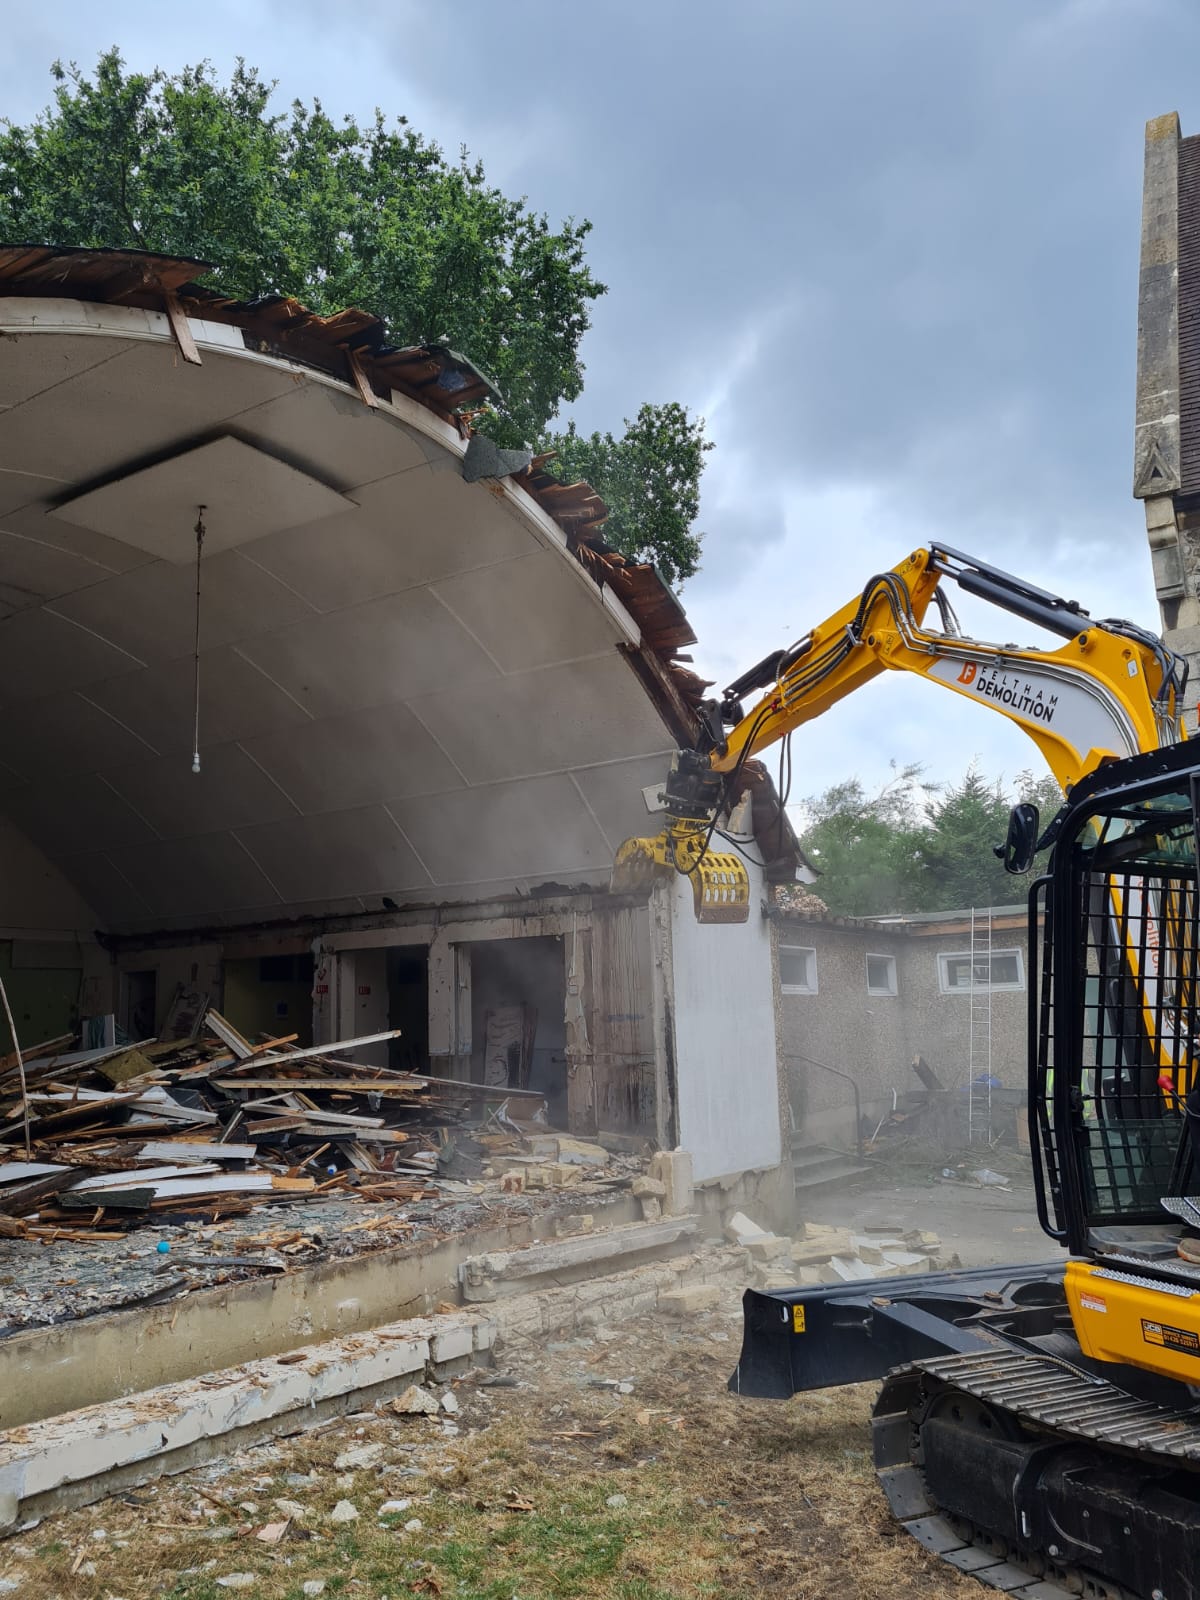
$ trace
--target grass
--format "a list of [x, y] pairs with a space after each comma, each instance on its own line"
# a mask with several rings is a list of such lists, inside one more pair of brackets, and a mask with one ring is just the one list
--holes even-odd
[[[0, 1576], [21, 1572], [16, 1600], [144, 1600], [161, 1594], [171, 1600], [302, 1600], [305, 1581], [324, 1579], [327, 1600], [379, 1600], [421, 1595], [457, 1600], [743, 1600], [769, 1592], [775, 1600], [920, 1600], [974, 1595], [977, 1588], [934, 1562], [891, 1524], [869, 1464], [868, 1389], [800, 1397], [789, 1404], [741, 1402], [723, 1391], [728, 1355], [696, 1335], [662, 1342], [660, 1326], [621, 1351], [621, 1371], [638, 1370], [636, 1394], [627, 1401], [580, 1385], [588, 1366], [606, 1354], [530, 1355], [531, 1388], [483, 1392], [461, 1385], [463, 1436], [447, 1441], [425, 1419], [377, 1416], [358, 1426], [345, 1421], [237, 1458], [219, 1483], [190, 1473], [61, 1517], [0, 1549]], [[378, 1442], [385, 1452], [377, 1466], [339, 1482], [333, 1459], [351, 1443]], [[270, 1503], [279, 1496], [303, 1502], [307, 1513], [276, 1546], [258, 1540], [255, 1531], [281, 1514]], [[359, 1507], [360, 1520], [340, 1528], [327, 1515], [343, 1497]], [[253, 1588], [229, 1590], [216, 1580], [235, 1571], [254, 1574]], [[381, 1520], [377, 1508], [392, 1498], [411, 1498], [410, 1508]], [[200, 1496], [197, 1483], [221, 1498], [218, 1506]], [[287, 1474], [314, 1474], [301, 1489]]]

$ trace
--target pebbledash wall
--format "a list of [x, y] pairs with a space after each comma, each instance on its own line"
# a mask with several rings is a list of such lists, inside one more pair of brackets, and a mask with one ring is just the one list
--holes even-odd
[[[1025, 907], [977, 908], [974, 964], [970, 910], [870, 921], [776, 910], [771, 917], [779, 979], [782, 1047], [796, 1127], [814, 1141], [847, 1146], [853, 1141], [854, 1112], [850, 1086], [827, 1068], [850, 1074], [859, 1088], [865, 1118], [879, 1118], [892, 1104], [893, 1098], [922, 1088], [911, 1063], [920, 1055], [948, 1090], [964, 1090], [970, 1079], [972, 991], [976, 1010], [976, 1074], [985, 1063], [983, 1019], [990, 1009], [990, 1073], [1007, 1090], [1019, 1092], [1025, 1083], [1029, 957]], [[983, 953], [990, 926], [991, 960]], [[985, 966], [993, 981], [985, 984]]]

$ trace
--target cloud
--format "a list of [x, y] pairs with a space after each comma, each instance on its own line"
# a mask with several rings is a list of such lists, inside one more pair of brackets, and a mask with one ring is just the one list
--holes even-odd
[[[282, 97], [319, 95], [330, 111], [402, 113], [451, 151], [466, 142], [495, 180], [553, 217], [590, 216], [593, 269], [610, 285], [584, 347], [589, 383], [574, 412], [583, 427], [615, 428], [645, 400], [679, 400], [708, 415], [713, 438], [701, 519], [707, 538], [702, 570], [683, 595], [701, 640], [697, 660], [722, 681], [825, 614], [910, 547], [933, 540], [967, 548], [1091, 606], [1158, 626], [1140, 509], [1130, 498], [1137, 266], [1143, 121], [1175, 106], [1187, 131], [1200, 131], [1200, 11], [1184, 0], [1010, 0], [986, 7], [955, 0], [851, 0], [824, 6], [777, 0], [612, 0], [584, 9], [546, 0], [446, 7], [410, 0], [363, 0], [350, 14], [314, 0], [216, 0], [201, 12], [166, 11], [143, 0], [113, 0], [100, 17], [80, 0], [57, 0], [13, 17], [0, 79], [5, 110], [20, 121], [50, 98], [43, 69], [54, 54], [88, 61], [115, 39], [134, 64], [175, 66], [210, 54], [228, 71], [235, 48], [280, 82]], [[988, 773], [1029, 764], [1028, 745], [999, 719], [913, 684], [888, 680], [803, 734], [809, 789], [851, 772], [886, 775], [888, 757], [925, 760], [937, 776], [956, 776], [976, 754]]]

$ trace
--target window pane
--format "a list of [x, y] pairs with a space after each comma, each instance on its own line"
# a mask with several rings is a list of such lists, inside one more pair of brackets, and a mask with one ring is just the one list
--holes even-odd
[[867, 987], [870, 992], [882, 994], [894, 994], [896, 990], [895, 959], [888, 955], [868, 954], [866, 958], [867, 968]]
[[781, 946], [779, 950], [779, 970], [781, 987], [811, 992], [816, 988], [816, 967], [815, 950]]

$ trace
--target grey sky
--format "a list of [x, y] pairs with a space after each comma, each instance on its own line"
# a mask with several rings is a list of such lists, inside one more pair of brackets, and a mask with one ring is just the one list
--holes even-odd
[[[585, 346], [589, 387], [576, 412], [582, 426], [618, 427], [642, 400], [678, 399], [706, 413], [716, 445], [706, 478], [704, 570], [683, 592], [700, 640], [697, 664], [722, 682], [844, 601], [870, 574], [930, 538], [956, 544], [1069, 594], [1094, 610], [1158, 626], [1140, 508], [1129, 496], [1143, 122], [1177, 108], [1187, 132], [1200, 131], [1200, 10], [1183, 0], [722, 0], [601, 0], [597, 3], [373, 0], [355, 6], [246, 0], [175, 11], [132, 0], [104, 7], [51, 0], [7, 16], [0, 111], [24, 121], [49, 100], [48, 63], [57, 55], [87, 63], [114, 41], [134, 66], [178, 66], [208, 55], [224, 73], [238, 52], [279, 80], [281, 97], [318, 95], [332, 113], [401, 112], [450, 149], [466, 142], [496, 181], [553, 214], [592, 218], [592, 266], [610, 285]], [[925, 761], [934, 777], [955, 777], [975, 755], [990, 774], [1038, 765], [1035, 749], [1000, 720], [921, 685], [889, 680], [796, 739], [797, 794], [853, 774], [882, 782], [889, 758]], [[986, 637], [1013, 632], [965, 604], [963, 618]]]

